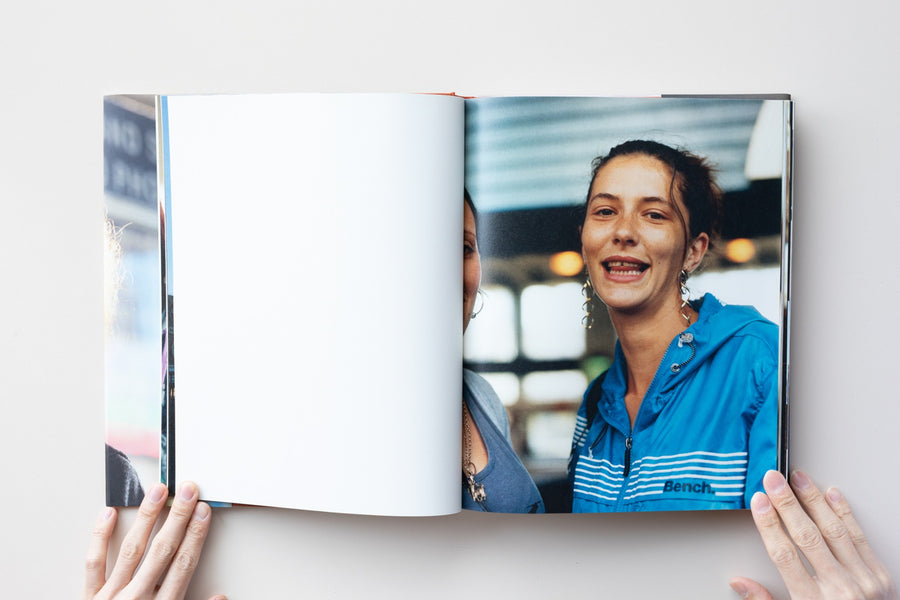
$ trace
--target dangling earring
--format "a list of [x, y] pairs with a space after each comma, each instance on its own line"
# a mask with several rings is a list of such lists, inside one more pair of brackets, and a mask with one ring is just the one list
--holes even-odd
[[682, 300], [680, 309], [681, 315], [686, 321], [689, 326], [691, 322], [690, 314], [685, 309], [689, 306], [690, 298], [690, 292], [686, 285], [688, 274], [686, 270], [682, 269], [679, 276], [680, 292]]
[[481, 298], [481, 305], [471, 313], [470, 318], [473, 319], [483, 310], [484, 306], [484, 293], [480, 287], [477, 291], [476, 298]]
[[585, 299], [582, 305], [582, 309], [585, 313], [581, 321], [582, 326], [587, 330], [592, 328], [594, 321], [592, 314], [594, 309], [593, 305], [594, 289], [589, 275], [587, 275], [581, 291], [582, 295]]

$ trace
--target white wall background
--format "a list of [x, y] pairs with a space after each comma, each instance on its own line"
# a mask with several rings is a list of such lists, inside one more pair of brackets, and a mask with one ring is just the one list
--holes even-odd
[[[900, 17], [897, 2], [862, 0], [845, 6], [808, 0], [599, 2], [595, 0], [499, 2], [461, 0], [456, 2], [275, 0], [134, 3], [108, 0], [62, 3], [42, 0], [5, 6], [0, 24], [0, 315], [0, 397], [3, 407], [0, 578], [4, 597], [62, 598], [77, 595], [88, 534], [103, 501], [101, 192], [101, 95], [120, 92], [453, 91], [465, 94], [623, 94], [789, 91], [796, 101], [796, 171], [793, 356], [793, 463], [826, 484], [840, 484], [894, 575], [900, 575], [898, 422], [897, 365], [900, 199], [896, 60], [900, 47], [893, 30]], [[233, 599], [285, 596], [302, 598], [452, 598], [468, 593], [524, 598], [591, 597], [733, 598], [726, 579], [737, 573], [758, 578], [783, 592], [747, 513], [529, 517], [463, 515], [436, 519], [385, 519], [250, 508], [216, 511], [206, 553], [188, 597], [205, 598], [219, 590]]]

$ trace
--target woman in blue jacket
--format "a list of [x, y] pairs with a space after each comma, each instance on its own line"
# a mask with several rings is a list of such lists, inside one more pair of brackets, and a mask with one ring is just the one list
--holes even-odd
[[595, 295], [606, 305], [618, 338], [612, 367], [589, 386], [576, 423], [570, 467], [574, 512], [720, 509], [748, 507], [754, 492], [762, 490], [763, 474], [776, 467], [778, 403], [778, 327], [749, 306], [723, 306], [712, 294], [689, 302], [684, 283], [701, 263], [715, 236], [722, 196], [704, 159], [656, 142], [637, 140], [623, 143], [596, 160], [581, 233], [582, 249], [589, 276], [584, 288], [589, 302]]

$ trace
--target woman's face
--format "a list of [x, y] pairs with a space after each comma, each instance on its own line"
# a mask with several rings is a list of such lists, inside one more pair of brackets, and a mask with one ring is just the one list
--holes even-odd
[[[591, 186], [581, 238], [583, 256], [596, 292], [604, 303], [612, 310], [634, 313], [659, 309], [670, 303], [680, 307], [679, 276], [682, 269], [690, 272], [699, 264], [708, 245], [708, 236], [703, 232], [685, 248], [685, 228], [689, 227], [687, 210], [679, 197], [670, 198], [672, 170], [658, 159], [642, 154], [617, 156], [605, 164], [596, 174]], [[686, 222], [684, 227], [672, 202], [676, 202]]]
[[464, 270], [463, 285], [463, 332], [466, 329], [474, 309], [475, 300], [481, 279], [481, 264], [477, 245], [475, 217], [469, 205], [464, 201], [463, 259]]

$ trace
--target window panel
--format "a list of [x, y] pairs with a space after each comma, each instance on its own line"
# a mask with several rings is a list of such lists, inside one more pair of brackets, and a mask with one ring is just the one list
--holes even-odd
[[466, 359], [481, 362], [512, 362], [518, 355], [515, 301], [513, 294], [509, 288], [498, 286], [484, 286], [481, 299], [476, 299], [475, 310], [479, 311], [476, 318], [471, 320], [465, 334], [464, 347], [464, 355]]
[[586, 348], [585, 333], [581, 323], [582, 314], [581, 307], [583, 302], [580, 283], [569, 282], [555, 285], [532, 285], [523, 290], [521, 300], [522, 324], [522, 351], [529, 359], [544, 360], [581, 357]]
[[520, 398], [520, 389], [519, 380], [517, 376], [511, 373], [480, 373], [494, 389], [504, 406], [511, 406], [518, 402]]
[[588, 383], [583, 372], [574, 370], [558, 371], [534, 372], [524, 376], [522, 382], [522, 394], [529, 402], [534, 403], [575, 402], [580, 400]]
[[575, 411], [543, 411], [529, 416], [526, 422], [526, 433], [528, 456], [534, 459], [567, 459], [570, 452], [575, 415]]

